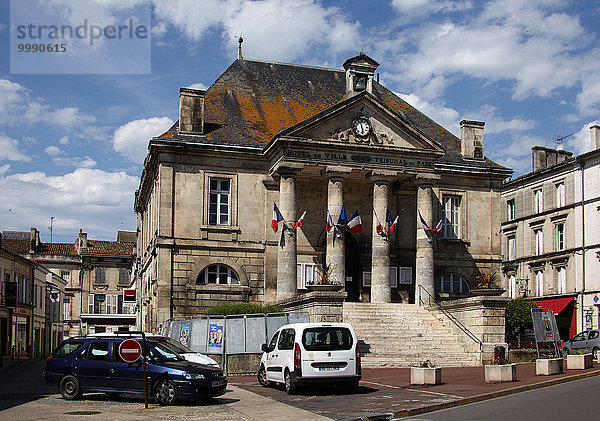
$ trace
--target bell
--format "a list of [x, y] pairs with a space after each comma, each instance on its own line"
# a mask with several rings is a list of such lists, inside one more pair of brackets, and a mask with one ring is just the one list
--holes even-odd
[[358, 78], [356, 83], [355, 86], [355, 91], [364, 91], [366, 88], [366, 79], [364, 76]]

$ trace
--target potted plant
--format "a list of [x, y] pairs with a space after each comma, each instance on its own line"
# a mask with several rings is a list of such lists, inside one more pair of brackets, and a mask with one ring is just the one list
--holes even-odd
[[316, 263], [317, 279], [312, 283], [307, 285], [307, 289], [310, 291], [319, 290], [333, 291], [338, 290], [343, 286], [335, 282], [334, 282], [331, 276], [333, 269], [333, 264], [326, 265], [321, 263]]
[[498, 358], [492, 362], [492, 364], [485, 365], [485, 382], [488, 383], [513, 382], [517, 380], [517, 375], [516, 364], [510, 363], [504, 358]]
[[571, 351], [567, 356], [567, 369], [570, 370], [576, 369], [577, 370], [581, 370], [591, 368], [593, 365], [593, 353], [588, 353], [584, 351], [576, 350], [578, 351]]
[[490, 273], [482, 273], [475, 278], [476, 283], [475, 287], [470, 289], [471, 295], [487, 295], [498, 296], [504, 293], [506, 290], [500, 287], [498, 274], [495, 272]]
[[411, 367], [411, 384], [416, 385], [436, 385], [441, 384], [442, 380], [442, 368], [436, 366], [428, 359], [421, 362], [419, 366], [415, 366]]
[[536, 359], [536, 375], [548, 375], [559, 374], [563, 372], [563, 359], [554, 355], [551, 351], [550, 353], [541, 354], [540, 358]]

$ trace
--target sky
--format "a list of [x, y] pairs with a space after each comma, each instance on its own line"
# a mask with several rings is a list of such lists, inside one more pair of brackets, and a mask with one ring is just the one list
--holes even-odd
[[[134, 194], [138, 187], [149, 139], [165, 132], [177, 119], [180, 87], [207, 89], [237, 57], [237, 38], [242, 35], [244, 58], [340, 68], [345, 60], [363, 51], [378, 62], [381, 83], [459, 137], [459, 120], [485, 121], [485, 156], [521, 174], [531, 170], [531, 146], [538, 145], [555, 148], [560, 137], [566, 150], [579, 154], [591, 150], [589, 126], [600, 123], [600, 0], [508, 0], [484, 1], [422, 0], [159, 0], [12, 0], [0, 0], [0, 128], [0, 231], [26, 231], [36, 226], [44, 242], [49, 240], [52, 220], [52, 242], [72, 242], [81, 228], [91, 239], [116, 240], [117, 230], [135, 231]], [[67, 53], [17, 53], [18, 42], [33, 44], [50, 35], [41, 25], [71, 24], [74, 28], [86, 21], [91, 33], [79, 39], [68, 39]], [[146, 30], [128, 38], [108, 39], [122, 21]], [[18, 24], [34, 23], [33, 32], [17, 30]], [[105, 31], [94, 40], [92, 24]]]

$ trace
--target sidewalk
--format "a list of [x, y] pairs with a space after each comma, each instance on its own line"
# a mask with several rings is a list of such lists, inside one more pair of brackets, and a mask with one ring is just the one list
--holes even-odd
[[410, 384], [410, 368], [397, 368], [363, 369], [363, 376], [358, 393], [349, 395], [326, 388], [306, 388], [297, 395], [289, 396], [280, 388], [262, 388], [258, 384], [255, 376], [230, 377], [230, 383], [252, 392], [273, 398], [277, 401], [338, 420], [380, 420], [408, 416], [492, 398], [592, 376], [600, 375], [600, 366], [595, 362], [593, 368], [585, 370], [566, 370], [566, 362], [563, 374], [547, 376], [535, 376], [535, 363], [518, 363], [517, 368], [517, 382], [489, 384], [484, 381], [484, 367], [444, 367], [442, 371], [442, 384], [434, 386], [414, 386]]

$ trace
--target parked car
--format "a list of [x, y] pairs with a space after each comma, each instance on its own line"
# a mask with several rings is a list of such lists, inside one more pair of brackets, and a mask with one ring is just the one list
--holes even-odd
[[598, 351], [600, 351], [600, 330], [586, 330], [576, 335], [572, 338], [566, 341], [563, 346], [563, 351], [566, 356], [574, 350], [580, 350], [587, 349], [593, 354], [593, 358], [596, 359], [598, 358]]
[[[45, 383], [58, 389], [63, 397], [68, 400], [78, 399], [85, 392], [103, 392], [109, 394], [131, 393], [139, 394], [144, 392], [144, 374], [142, 358], [133, 363], [128, 363], [121, 359], [118, 351], [120, 345], [126, 338], [114, 336], [102, 337], [80, 337], [64, 340], [47, 359], [44, 372]], [[160, 341], [148, 337], [146, 344], [148, 387], [149, 394], [160, 404], [172, 404], [180, 398], [194, 399], [204, 397], [218, 396], [224, 393], [227, 385], [227, 378], [224, 372], [219, 368], [189, 362]]]
[[354, 391], [358, 388], [361, 377], [361, 362], [360, 351], [356, 335], [351, 325], [342, 323], [296, 323], [282, 326], [277, 330], [268, 344], [262, 344], [263, 353], [258, 374], [258, 381], [264, 388], [272, 383], [280, 383], [285, 385], [285, 389], [288, 394], [293, 394], [299, 385], [317, 382], [334, 382], [338, 384], [344, 384], [350, 391]]
[[[215, 367], [220, 367], [218, 363], [213, 359], [205, 355], [195, 351], [175, 340], [167, 336], [158, 335], [150, 333], [145, 333], [146, 337], [165, 344], [187, 360], [191, 362], [208, 365]], [[115, 336], [122, 337], [129, 336], [142, 337], [138, 334], [130, 334], [127, 332], [103, 332], [105, 333], [91, 334], [87, 336], [96, 337], [106, 337]]]

